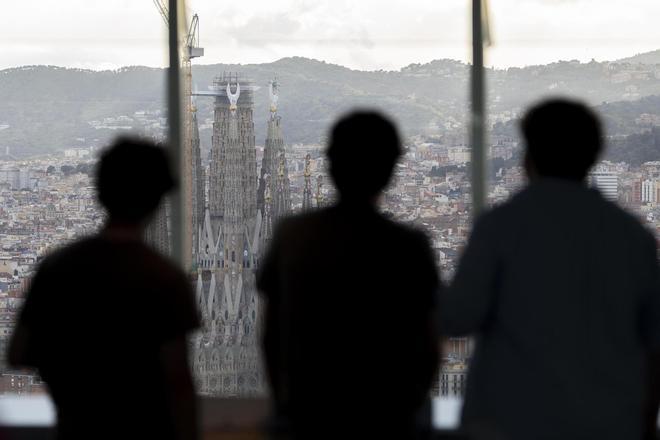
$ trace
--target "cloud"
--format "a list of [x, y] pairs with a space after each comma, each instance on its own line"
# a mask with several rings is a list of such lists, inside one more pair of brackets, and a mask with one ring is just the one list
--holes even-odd
[[[358, 68], [396, 68], [411, 63], [446, 57], [467, 59], [470, 36], [470, 2], [463, 0], [243, 0], [237, 2], [219, 2], [215, 0], [188, 0], [189, 12], [200, 15], [200, 42], [207, 52], [201, 63], [226, 62], [266, 62], [287, 56], [309, 56]], [[3, 16], [12, 17], [0, 29], [0, 68], [26, 64], [94, 65], [163, 64], [167, 42], [164, 24], [152, 2], [129, 0], [23, 0], [3, 5]], [[655, 23], [660, 15], [660, 0], [493, 0], [490, 4], [495, 46], [492, 61], [499, 66], [524, 64], [567, 57], [576, 57], [579, 49], [580, 59], [619, 57], [643, 51], [660, 41], [660, 27]], [[505, 52], [511, 56], [499, 57]]]
[[240, 44], [255, 45], [261, 46], [283, 41], [290, 39], [293, 36], [301, 29], [301, 23], [297, 20], [291, 18], [290, 15], [283, 13], [277, 14], [260, 14], [252, 16], [246, 21], [242, 23], [229, 26], [225, 31], [229, 35]]

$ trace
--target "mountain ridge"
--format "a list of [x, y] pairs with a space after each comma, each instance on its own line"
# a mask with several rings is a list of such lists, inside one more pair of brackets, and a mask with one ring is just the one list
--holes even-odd
[[[440, 58], [431, 60], [425, 63], [411, 63], [398, 69], [388, 70], [379, 69], [373, 70], [361, 70], [318, 59], [298, 56], [281, 57], [273, 61], [261, 63], [232, 63], [228, 64], [220, 63], [194, 64], [197, 67], [231, 66], [239, 68], [272, 65], [270, 66], [286, 65], [293, 62], [337, 68], [348, 71], [369, 73], [376, 72], [389, 72], [396, 73], [417, 68], [422, 68], [435, 65], [439, 63], [449, 63], [468, 67], [471, 63], [449, 58]], [[119, 72], [136, 69], [155, 70], [163, 70], [165, 67], [154, 67], [139, 65], [129, 65], [114, 69], [104, 69], [98, 70], [52, 65], [25, 65], [0, 69], [0, 73], [11, 71], [29, 70], [35, 68], [45, 68], [74, 71], [99, 73], [104, 72]], [[660, 64], [660, 49], [644, 52], [627, 57], [611, 60], [605, 60], [599, 63], [636, 64]], [[577, 60], [558, 60], [545, 64], [535, 64], [522, 67], [515, 66], [505, 67], [490, 67], [491, 70], [505, 71], [509, 69], [522, 69], [539, 67], [562, 63], [570, 63]], [[580, 62], [580, 64], [588, 64], [588, 62]]]
[[660, 49], [641, 53], [628, 57], [617, 60], [614, 62], [619, 63], [638, 64], [653, 65], [660, 64]]
[[[290, 57], [263, 64], [218, 64], [193, 66], [194, 88], [204, 90], [213, 83], [213, 79], [224, 71], [237, 71], [262, 87], [255, 95], [254, 115], [257, 144], [263, 143], [268, 112], [267, 83], [276, 76], [281, 85], [279, 109], [286, 143], [323, 143], [328, 127], [339, 115], [356, 107], [374, 107], [389, 114], [398, 121], [405, 135], [442, 131], [460, 142], [465, 142], [468, 107], [469, 66], [458, 61], [446, 59], [408, 65], [398, 71], [360, 71], [310, 58]], [[91, 122], [123, 116], [130, 118], [142, 111], [165, 115], [166, 69], [141, 66], [127, 66], [120, 69], [99, 71], [48, 66], [23, 66], [0, 70], [0, 151], [9, 146], [13, 153], [22, 156], [52, 151], [82, 144], [76, 139], [85, 138], [84, 143], [104, 144], [118, 132]], [[487, 69], [488, 112], [494, 119], [517, 114], [526, 106], [544, 96], [553, 95], [579, 96], [593, 106], [604, 102], [631, 101], [647, 96], [660, 95], [660, 71], [654, 76], [642, 69], [642, 76], [625, 73], [635, 68], [623, 64], [562, 62], [539, 66], [499, 70]], [[210, 123], [212, 119], [212, 98], [197, 97], [198, 119], [201, 125], [200, 137], [205, 148], [210, 146]], [[634, 112], [626, 110], [620, 120], [609, 126], [630, 131]]]

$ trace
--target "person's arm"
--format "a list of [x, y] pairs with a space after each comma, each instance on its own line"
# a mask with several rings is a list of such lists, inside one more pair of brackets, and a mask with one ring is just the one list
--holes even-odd
[[34, 367], [35, 363], [34, 359], [30, 359], [29, 353], [30, 339], [30, 333], [29, 328], [19, 321], [16, 325], [13, 331], [9, 344], [7, 354], [7, 360], [8, 364], [11, 368]]
[[422, 270], [421, 277], [423, 292], [420, 292], [425, 300], [423, 305], [426, 310], [425, 318], [426, 340], [424, 347], [424, 369], [422, 372], [424, 387], [424, 397], [427, 395], [437, 371], [441, 354], [441, 345], [438, 321], [438, 297], [443, 291], [443, 287], [439, 275], [438, 266], [430, 244], [426, 235], [422, 234], [420, 242], [420, 250], [418, 251], [422, 257], [420, 268]]
[[265, 365], [274, 401], [277, 403], [277, 407], [281, 409], [284, 401], [284, 392], [280, 378], [283, 372], [281, 370], [281, 356], [282, 356], [280, 319], [277, 315], [277, 308], [273, 301], [267, 298], [264, 316], [264, 330], [262, 343]]
[[647, 245], [643, 256], [644, 260], [640, 266], [644, 268], [644, 276], [647, 281], [643, 283], [644, 288], [643, 297], [643, 302], [641, 306], [643, 339], [647, 349], [647, 376], [646, 399], [644, 405], [644, 440], [656, 439], [658, 430], [657, 422], [660, 405], [660, 269], [657, 258], [657, 246], [654, 238], [650, 234], [646, 241]]
[[445, 336], [459, 336], [474, 333], [480, 330], [490, 309], [495, 287], [497, 272], [497, 264], [496, 251], [493, 244], [495, 231], [493, 230], [492, 221], [489, 215], [478, 219], [475, 224], [471, 236], [460, 261], [457, 272], [450, 286], [440, 295], [439, 314], [439, 323], [441, 334]]
[[163, 273], [160, 286], [153, 290], [154, 296], [152, 303], [157, 309], [149, 311], [156, 320], [154, 331], [157, 336], [157, 341], [161, 367], [164, 377], [163, 385], [175, 431], [176, 438], [181, 440], [186, 439], [196, 440], [200, 438], [199, 429], [199, 424], [194, 385], [190, 369], [187, 337], [200, 326], [200, 319], [190, 284], [184, 273], [174, 266], [164, 266], [160, 269]]
[[441, 355], [441, 342], [438, 331], [437, 316], [436, 309], [431, 309], [426, 316], [426, 334], [423, 361], [421, 364], [422, 370], [419, 378], [422, 385], [421, 392], [421, 396], [422, 400], [427, 399], [440, 363]]
[[281, 377], [281, 362], [282, 356], [281, 337], [281, 319], [279, 315], [280, 307], [279, 303], [280, 299], [279, 284], [278, 250], [282, 229], [281, 225], [277, 229], [272, 242], [263, 261], [257, 277], [257, 288], [265, 301], [264, 314], [264, 327], [262, 343], [262, 348], [266, 370], [274, 400], [278, 409], [282, 409], [282, 404], [284, 400]]
[[38, 367], [37, 363], [37, 359], [39, 351], [35, 339], [35, 330], [38, 330], [38, 325], [44, 325], [43, 313], [51, 307], [44, 302], [48, 299], [46, 297], [45, 286], [49, 284], [44, 280], [48, 278], [46, 262], [43, 262], [32, 280], [12, 333], [9, 343], [6, 355], [9, 366], [13, 368], [34, 367]]
[[200, 438], [199, 431], [199, 422], [197, 418], [197, 408], [193, 382], [188, 361], [188, 350], [185, 336], [181, 336], [163, 344], [160, 355], [162, 368], [167, 385], [167, 398], [177, 438], [181, 440], [196, 440]]
[[660, 350], [649, 351], [647, 358], [648, 383], [647, 390], [648, 393], [644, 408], [644, 440], [656, 440], [658, 431], [658, 413], [660, 406]]

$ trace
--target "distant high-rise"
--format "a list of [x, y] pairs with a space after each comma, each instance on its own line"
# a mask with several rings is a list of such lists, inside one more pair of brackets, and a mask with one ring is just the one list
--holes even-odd
[[599, 190], [606, 199], [614, 202], [618, 200], [618, 188], [619, 184], [618, 180], [618, 176], [615, 172], [603, 170], [596, 170], [590, 173], [590, 178], [591, 186]]
[[656, 203], [658, 200], [658, 194], [660, 187], [660, 183], [656, 180], [650, 179], [646, 179], [641, 182], [641, 202], [646, 203]]
[[247, 80], [239, 80], [238, 75], [225, 75], [214, 80], [215, 101], [211, 161], [209, 174], [209, 199], [198, 247], [197, 298], [204, 325], [195, 343], [193, 366], [199, 391], [205, 394], [228, 396], [246, 396], [260, 394], [263, 390], [264, 377], [259, 365], [257, 327], [259, 316], [259, 303], [256, 290], [256, 272], [261, 242], [261, 214], [257, 209], [257, 188], [256, 155], [253, 116], [253, 87]]

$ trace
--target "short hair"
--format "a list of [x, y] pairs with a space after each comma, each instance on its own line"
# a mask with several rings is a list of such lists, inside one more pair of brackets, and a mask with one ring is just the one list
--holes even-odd
[[100, 202], [106, 209], [111, 219], [132, 222], [139, 222], [145, 219], [155, 211], [164, 195], [175, 186], [175, 181], [171, 173], [169, 162], [164, 147], [145, 139], [130, 137], [120, 137], [103, 153], [96, 171], [96, 181], [97, 195]]
[[583, 180], [589, 169], [596, 161], [601, 152], [603, 143], [601, 125], [597, 116], [583, 103], [567, 99], [556, 98], [539, 103], [531, 108], [523, 118], [521, 126], [526, 143], [527, 153], [539, 175], [547, 177], [556, 177], [574, 180]]
[[399, 135], [395, 126], [390, 120], [378, 112], [365, 110], [359, 110], [344, 116], [335, 124], [331, 132], [330, 143], [326, 153], [330, 161], [330, 173], [342, 199], [367, 199], [375, 195], [387, 185], [391, 176], [395, 164], [401, 153], [401, 144]]

